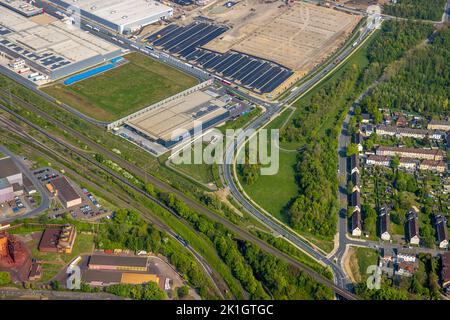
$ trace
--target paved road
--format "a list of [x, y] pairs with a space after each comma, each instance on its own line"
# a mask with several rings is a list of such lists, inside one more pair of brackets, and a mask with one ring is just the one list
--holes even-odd
[[[180, 191], [165, 183], [153, 177], [147, 175], [149, 180], [156, 188], [165, 192], [170, 192], [174, 194], [192, 208], [198, 212], [204, 214], [211, 219], [222, 224], [236, 234], [237, 238], [243, 239], [254, 243], [263, 250], [295, 266], [317, 281], [333, 289], [339, 296], [353, 300], [358, 298], [348, 292], [315, 271], [271, 246], [254, 235], [247, 230], [232, 223], [227, 219], [213, 212], [186, 196]], [[150, 195], [134, 185], [117, 173], [105, 166], [100, 164], [91, 158], [69, 144], [54, 136], [30, 121], [5, 107], [0, 104], [0, 108], [13, 115], [21, 121], [27, 124], [57, 144], [61, 145], [91, 164], [129, 187], [143, 196], [156, 203], [176, 216], [179, 217], [177, 213], [158, 199]], [[85, 143], [92, 149], [104, 154], [129, 172], [137, 176], [143, 176], [147, 174], [141, 169], [117, 156], [117, 155], [93, 141], [87, 138], [82, 134], [68, 127], [27, 103], [20, 100], [17, 100], [27, 105], [29, 109], [78, 138]]]
[[[336, 66], [340, 62], [344, 60], [354, 51], [355, 47], [349, 46], [342, 50], [333, 61], [329, 62], [325, 67], [320, 70], [312, 77], [300, 85], [295, 91], [290, 93], [282, 102], [276, 105], [266, 106], [267, 111], [259, 117], [255, 119], [239, 137], [237, 137], [235, 145], [228, 146], [226, 151], [224, 164], [222, 170], [225, 182], [234, 198], [251, 214], [270, 229], [281, 235], [309, 254], [317, 260], [322, 262], [331, 268], [335, 276], [335, 283], [342, 288], [349, 289], [349, 281], [339, 265], [335, 263], [305, 241], [289, 228], [272, 217], [267, 215], [262, 212], [255, 206], [242, 194], [233, 178], [233, 161], [235, 153], [242, 145], [245, 141], [246, 135], [251, 130], [259, 129], [273, 117], [278, 115], [283, 107], [293, 102], [300, 96], [313, 87], [330, 73]], [[371, 33], [366, 27], [357, 42], [360, 43]]]
[[24, 215], [21, 215], [16, 217], [0, 218], [0, 223], [10, 222], [19, 218], [23, 219], [24, 218], [29, 218], [34, 217], [40, 214], [46, 210], [50, 208], [50, 200], [47, 194], [42, 185], [23, 162], [7, 149], [3, 146], [0, 145], [0, 152], [12, 158], [14, 162], [23, 173], [24, 175], [28, 177], [35, 187], [37, 191], [41, 196], [41, 203], [38, 207], [33, 209]]
[[27, 289], [5, 288], [0, 288], [0, 298], [3, 300], [27, 299], [32, 300], [36, 299], [43, 300], [124, 300], [124, 298], [116, 296], [111, 294], [105, 293], [89, 293], [69, 291], [36, 290]]

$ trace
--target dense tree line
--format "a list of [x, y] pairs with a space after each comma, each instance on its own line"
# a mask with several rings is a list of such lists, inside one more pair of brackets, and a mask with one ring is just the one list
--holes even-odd
[[434, 35], [430, 44], [418, 47], [411, 53], [406, 55], [405, 59], [396, 66], [395, 71], [388, 75], [388, 79], [374, 88], [373, 92], [362, 101], [362, 105], [369, 113], [376, 114], [378, 108], [388, 108], [419, 113], [427, 115], [446, 116], [450, 115], [449, 111], [450, 89], [450, 66], [448, 62], [450, 59], [450, 32], [447, 26]]
[[120, 284], [112, 285], [106, 288], [105, 291], [112, 294], [123, 297], [130, 298], [136, 300], [164, 300], [166, 297], [165, 293], [159, 288], [157, 284], [153, 282], [149, 282], [148, 284], [142, 285]]
[[235, 278], [239, 280], [243, 287], [249, 294], [251, 299], [257, 300], [270, 298], [264, 290], [261, 283], [254, 277], [252, 269], [247, 263], [238, 250], [235, 241], [232, 240], [229, 233], [222, 224], [212, 222], [205, 217], [193, 211], [183, 202], [178, 199], [171, 193], [162, 193], [161, 196], [164, 202], [173, 209], [183, 218], [193, 225], [196, 230], [206, 235], [214, 244], [219, 255], [231, 270]]
[[[336, 189], [338, 183], [336, 173], [338, 160], [337, 145], [338, 128], [329, 127], [330, 120], [328, 115], [334, 114], [335, 118], [331, 119], [331, 124], [336, 125], [339, 121], [342, 112], [353, 97], [359, 73], [358, 67], [352, 65], [345, 71], [338, 81], [330, 83], [317, 93], [308, 101], [301, 105], [298, 115], [292, 121], [282, 132], [282, 139], [286, 141], [304, 141], [305, 145], [299, 155], [299, 159], [296, 169], [298, 177], [299, 195], [294, 201], [288, 211], [291, 224], [295, 229], [321, 236], [330, 237], [334, 235], [336, 228]], [[327, 123], [326, 131], [321, 126]]]
[[248, 242], [241, 242], [240, 249], [246, 260], [252, 267], [257, 278], [269, 289], [272, 294], [274, 299], [279, 300], [293, 299], [296, 300], [326, 300], [333, 299], [333, 294], [331, 289], [313, 280], [298, 269], [293, 267], [273, 256], [264, 252], [259, 248]]
[[[302, 297], [323, 299], [332, 297], [331, 291], [298, 271], [291, 271], [291, 267], [286, 263], [274, 258], [270, 255], [263, 252], [258, 248], [248, 243], [246, 245], [247, 248], [252, 248], [253, 252], [257, 252], [259, 258], [271, 264], [278, 265], [273, 267], [268, 265], [264, 266], [256, 263], [252, 254], [248, 255], [247, 250], [243, 250], [233, 238], [233, 236], [222, 224], [212, 222], [205, 217], [193, 211], [184, 203], [173, 196], [173, 194], [168, 193], [161, 195], [167, 205], [168, 205], [189, 222], [200, 232], [208, 236], [215, 245], [220, 256], [232, 271], [234, 276], [239, 280], [243, 287], [253, 299], [266, 299], [270, 298], [263, 288], [267, 288], [275, 299], [301, 299]], [[276, 285], [277, 280], [282, 282]], [[264, 278], [260, 275], [264, 272]], [[286, 280], [290, 283], [285, 285]]]
[[440, 21], [443, 15], [445, 7], [447, 0], [398, 0], [398, 3], [385, 4], [383, 8], [386, 14], [404, 18], [410, 18], [427, 20]]

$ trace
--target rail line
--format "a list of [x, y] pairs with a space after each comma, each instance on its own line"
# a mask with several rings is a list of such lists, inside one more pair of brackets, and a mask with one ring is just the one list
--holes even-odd
[[[316, 272], [312, 269], [300, 263], [291, 257], [274, 248], [250, 233], [233, 224], [227, 220], [197, 203], [176, 189], [149, 175], [149, 180], [158, 188], [175, 194], [182, 199], [185, 203], [214, 220], [224, 225], [232, 231], [239, 237], [257, 244], [261, 248], [275, 256], [288, 262], [296, 267], [315, 280], [331, 288], [335, 293], [344, 298], [350, 300], [354, 300], [358, 299], [355, 295], [338, 286], [333, 282]], [[156, 198], [145, 192], [115, 172], [91, 159], [69, 144], [55, 137], [25, 118], [1, 104], [0, 109], [4, 110], [25, 123], [42, 134], [50, 140], [66, 148], [72, 152], [103, 171], [109, 174], [143, 196], [153, 201], [179, 218], [181, 217], [172, 209]], [[16, 96], [11, 94], [11, 97], [25, 105], [44, 118], [48, 121], [63, 128], [78, 137], [94, 150], [96, 149], [106, 154], [112, 158], [122, 166], [138, 176], [143, 176], [146, 174], [140, 169], [118, 157], [110, 151], [85, 137], [78, 132], [68, 127], [59, 121], [52, 118], [47, 114]]]

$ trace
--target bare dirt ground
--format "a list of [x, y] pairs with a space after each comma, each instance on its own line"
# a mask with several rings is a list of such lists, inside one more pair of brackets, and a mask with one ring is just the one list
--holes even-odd
[[357, 261], [355, 255], [355, 249], [351, 247], [350, 247], [347, 252], [345, 256], [343, 261], [345, 273], [347, 274], [352, 282], [355, 283], [359, 282], [361, 277], [360, 276], [358, 270], [358, 266]]
[[327, 8], [305, 3], [294, 3], [286, 5], [279, 1], [269, 3], [258, 0], [244, 0], [231, 8], [224, 10], [217, 7], [210, 8], [205, 16], [218, 22], [228, 25], [232, 28], [221, 37], [209, 43], [206, 48], [216, 51], [223, 52], [234, 50], [276, 62], [301, 73], [306, 73], [336, 50], [345, 40], [360, 20], [360, 16], [353, 15]]
[[361, 9], [366, 10], [369, 6], [374, 5], [381, 5], [387, 2], [389, 2], [389, 0], [337, 0], [336, 2], [343, 4], [346, 6], [357, 9]]
[[29, 19], [36, 23], [42, 25], [48, 25], [56, 21], [57, 21], [57, 19], [45, 13], [44, 14], [38, 15], [31, 18]]

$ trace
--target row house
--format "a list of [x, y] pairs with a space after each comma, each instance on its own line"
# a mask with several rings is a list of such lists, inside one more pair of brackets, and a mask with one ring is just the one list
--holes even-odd
[[383, 166], [387, 167], [390, 166], [390, 158], [386, 156], [370, 155], [369, 155], [366, 160], [366, 164], [369, 165], [374, 165]]
[[355, 172], [356, 172], [360, 173], [359, 168], [359, 155], [357, 154], [350, 156], [351, 174]]
[[406, 221], [408, 233], [409, 241], [410, 245], [411, 244], [419, 245], [420, 241], [419, 230], [419, 221], [417, 212], [413, 209], [410, 209], [407, 215], [407, 221]]
[[360, 182], [360, 177], [359, 173], [355, 171], [351, 175], [351, 180], [353, 188], [352, 188], [351, 192], [354, 193], [356, 191], [360, 192], [361, 191]]
[[388, 211], [385, 207], [380, 208], [380, 213], [378, 219], [380, 237], [381, 239], [386, 241], [390, 241], [391, 237], [389, 230], [390, 217]]
[[352, 215], [352, 236], [356, 237], [360, 237], [362, 234], [362, 233], [361, 212], [359, 210], [355, 210]]
[[428, 124], [427, 128], [430, 130], [435, 130], [450, 131], [450, 123], [449, 121], [441, 120], [431, 120]]
[[362, 146], [363, 141], [363, 137], [360, 131], [356, 132], [358, 133], [353, 134], [352, 139], [352, 143], [357, 145], [358, 147], [358, 151], [361, 152], [363, 151], [363, 144]]
[[444, 159], [444, 154], [442, 150], [434, 149], [421, 149], [415, 148], [393, 147], [389, 147], [381, 146], [376, 149], [376, 155], [383, 156], [390, 156], [392, 157], [397, 155], [403, 158], [425, 159], [438, 161]]
[[419, 169], [421, 170], [434, 171], [442, 173], [447, 171], [447, 165], [444, 161], [424, 160], [420, 163]]
[[447, 222], [445, 217], [441, 215], [437, 215], [435, 219], [435, 224], [437, 240], [438, 242], [439, 248], [444, 249], [448, 248], [448, 237]]
[[441, 131], [436, 131], [423, 129], [407, 128], [403, 128], [391, 126], [377, 126], [376, 131], [377, 135], [381, 135], [394, 136], [398, 138], [402, 138], [406, 137], [418, 139], [423, 139], [427, 137], [434, 140], [441, 140], [445, 137], [445, 133]]

